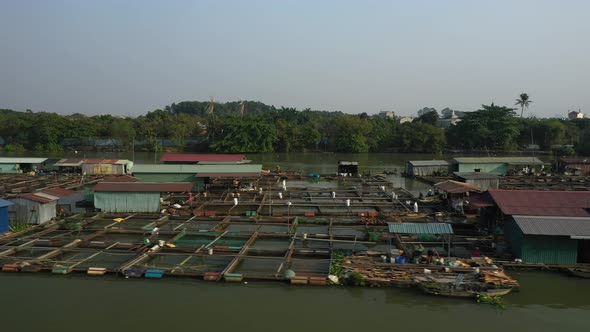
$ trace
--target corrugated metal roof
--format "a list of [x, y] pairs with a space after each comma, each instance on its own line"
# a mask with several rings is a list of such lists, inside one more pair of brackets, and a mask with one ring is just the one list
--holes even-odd
[[496, 206], [495, 202], [493, 201], [489, 195], [485, 195], [477, 196], [471, 196], [466, 200], [469, 207], [474, 208], [491, 207]]
[[448, 193], [463, 193], [473, 191], [483, 191], [480, 187], [471, 184], [460, 182], [452, 180], [448, 180], [446, 181], [434, 184], [435, 187], [444, 191]]
[[482, 172], [454, 172], [453, 174], [458, 177], [468, 180], [479, 179], [499, 179], [499, 176], [495, 174]]
[[129, 175], [123, 175], [119, 176], [115, 175], [113, 176], [106, 177], [100, 182], [128, 182], [126, 183], [133, 182], [138, 182], [141, 180], [137, 178]]
[[0, 208], [2, 208], [13, 205], [16, 203], [6, 200], [0, 198]]
[[468, 164], [475, 164], [498, 163], [514, 165], [542, 165], [545, 163], [535, 157], [462, 157], [458, 158], [454, 158], [453, 160], [455, 163]]
[[526, 235], [540, 235], [563, 236], [590, 236], [590, 217], [560, 217], [526, 216], [513, 216], [516, 223], [521, 230]]
[[590, 217], [590, 213], [588, 210], [590, 207], [590, 192], [586, 191], [549, 191], [527, 190], [509, 190], [491, 189], [489, 192], [496, 203], [505, 215], [550, 216], [577, 217]]
[[415, 161], [409, 161], [407, 162], [414, 166], [448, 166], [449, 164], [449, 162], [444, 160], [419, 160]]
[[0, 163], [14, 163], [18, 164], [22, 163], [29, 164], [40, 164], [47, 160], [47, 158], [39, 158], [19, 157], [0, 157]]
[[19, 196], [22, 198], [41, 203], [46, 204], [44, 203], [49, 203], [55, 201], [59, 199], [59, 197], [47, 194], [45, 194], [41, 192], [38, 192], [34, 193], [30, 193]]
[[577, 158], [561, 158], [561, 162], [562, 161], [567, 164], [589, 164], [590, 162], [590, 157], [581, 157]]
[[100, 182], [94, 187], [94, 191], [101, 192], [190, 192], [193, 186], [192, 183], [186, 182], [176, 182], [172, 183], [168, 182], [136, 182], [132, 183], [118, 182]]
[[181, 164], [135, 164], [132, 169], [132, 173], [190, 173], [194, 174], [201, 173], [260, 173], [263, 165], [257, 164], [234, 164], [212, 165], [201, 165], [197, 164], [193, 165]]
[[43, 190], [40, 192], [47, 194], [61, 198], [71, 196], [78, 194], [79, 193], [75, 191], [62, 188], [51, 188]]
[[442, 223], [398, 223], [388, 222], [389, 231], [390, 233], [407, 234], [453, 234], [453, 229], [450, 224]]
[[59, 160], [54, 164], [55, 166], [72, 167], [80, 166], [83, 162], [82, 163], [83, 159], [81, 158], [67, 158], [65, 159], [61, 159]]
[[130, 161], [129, 160], [119, 159], [84, 159], [83, 162], [85, 164], [99, 164], [124, 165], [129, 163]]
[[229, 172], [228, 173], [212, 172], [208, 173], [206, 172], [201, 172], [194, 175], [197, 177], [227, 177], [231, 178], [240, 177], [258, 177], [260, 176], [260, 172], [250, 172], [252, 173], [244, 172], [233, 173]]
[[164, 154], [159, 161], [164, 162], [199, 162], [203, 161], [212, 162], [237, 162], [241, 161], [245, 159], [245, 154]]

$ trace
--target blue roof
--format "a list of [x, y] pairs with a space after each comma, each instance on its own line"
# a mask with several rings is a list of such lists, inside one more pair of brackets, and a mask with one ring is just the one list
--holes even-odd
[[8, 206], [16, 204], [10, 201], [6, 200], [5, 200], [0, 198], [0, 208], [6, 207]]
[[411, 234], [453, 234], [453, 229], [451, 225], [444, 223], [396, 223], [390, 222], [386, 224], [388, 224], [390, 233]]

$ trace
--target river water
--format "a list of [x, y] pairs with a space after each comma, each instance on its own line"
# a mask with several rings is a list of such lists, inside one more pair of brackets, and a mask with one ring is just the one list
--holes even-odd
[[417, 331], [517, 331], [525, 329], [531, 331], [587, 331], [590, 320], [590, 280], [573, 278], [553, 273], [513, 273], [522, 284], [522, 292], [506, 295], [507, 308], [502, 310], [488, 304], [477, 304], [474, 300], [447, 298], [424, 295], [413, 289], [381, 288], [349, 288], [338, 286], [294, 286], [278, 283], [227, 284], [180, 278], [165, 278], [160, 280], [128, 279], [113, 276], [92, 278], [81, 275], [18, 274], [0, 273], [0, 301], [1, 323], [4, 331], [78, 331], [155, 331], [159, 330], [178, 331], [359, 331], [382, 330]]
[[[293, 286], [280, 283], [265, 283], [231, 284], [206, 282], [190, 278], [165, 278], [161, 280], [129, 279], [113, 276], [93, 278], [75, 274], [64, 276], [46, 274], [0, 273], [0, 323], [4, 330], [33, 331], [37, 330], [56, 331], [80, 330], [85, 331], [123, 330], [130, 331], [178, 330], [211, 331], [363, 331], [372, 329], [410, 331], [516, 331], [524, 329], [532, 331], [588, 331], [590, 324], [590, 280], [573, 278], [558, 273], [520, 272], [509, 271], [520, 282], [522, 291], [506, 296], [507, 309], [502, 310], [490, 305], [478, 304], [469, 299], [452, 299], [423, 295], [414, 289]], [[297, 169], [321, 174], [336, 173], [337, 160], [357, 160], [362, 171], [379, 172], [385, 170], [403, 170], [406, 160], [450, 158], [420, 154], [357, 154], [299, 153], [284, 154], [247, 155], [255, 163], [261, 163], [267, 168]], [[414, 192], [428, 186], [397, 176], [390, 176], [396, 186], [403, 186]], [[133, 158], [130, 154], [85, 153], [86, 158]], [[135, 153], [135, 161], [139, 163], [153, 162], [160, 157], [151, 153]]]

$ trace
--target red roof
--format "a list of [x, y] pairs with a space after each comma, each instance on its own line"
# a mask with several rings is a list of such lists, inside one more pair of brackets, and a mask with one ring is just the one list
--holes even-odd
[[122, 159], [84, 159], [83, 162], [85, 164], [117, 164]]
[[505, 215], [550, 216], [575, 217], [590, 217], [590, 192], [584, 191], [547, 191], [525, 190], [505, 190], [493, 189], [488, 191], [496, 203]]
[[61, 198], [71, 196], [76, 194], [79, 193], [75, 191], [57, 187], [56, 188], [52, 188], [43, 190], [40, 192], [46, 193], [53, 196], [56, 196]]
[[30, 193], [26, 194], [20, 195], [21, 198], [24, 198], [33, 201], [45, 204], [48, 203], [58, 200], [59, 198], [52, 195], [47, 196], [35, 194], [36, 193]]
[[124, 182], [129, 183], [141, 181], [139, 180], [141, 179], [128, 175], [115, 176], [117, 175], [113, 176], [106, 177], [100, 182]]
[[160, 160], [162, 162], [237, 162], [241, 161], [245, 159], [245, 155], [241, 154], [164, 154]]
[[94, 191], [103, 192], [190, 192], [193, 186], [192, 183], [187, 182], [161, 183], [136, 182], [132, 183], [126, 182], [100, 182], [94, 187]]
[[60, 188], [52, 188], [25, 194], [21, 195], [20, 197], [30, 200], [45, 204], [51, 202], [58, 200], [61, 198], [71, 196], [77, 194], [78, 192], [66, 189]]

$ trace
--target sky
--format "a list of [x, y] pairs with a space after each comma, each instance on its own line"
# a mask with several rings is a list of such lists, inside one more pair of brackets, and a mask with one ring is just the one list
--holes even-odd
[[218, 101], [253, 100], [271, 105], [351, 113], [393, 111], [400, 115], [414, 115], [422, 107], [449, 108], [464, 111], [477, 110], [483, 103], [513, 106], [520, 93], [527, 92], [533, 102], [525, 115], [541, 117], [565, 116], [568, 110], [580, 110], [590, 113], [590, 1], [499, 0], [493, 1], [347, 1], [267, 0], [229, 1], [70, 0], [0, 0], [0, 108], [55, 112], [61, 114], [105, 114], [137, 116], [175, 102], [213, 98]]

